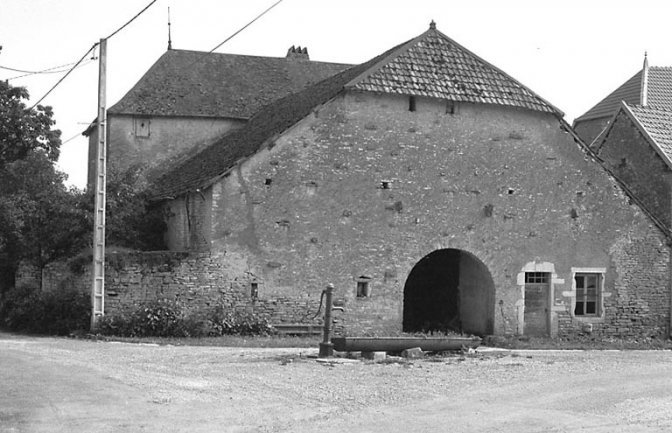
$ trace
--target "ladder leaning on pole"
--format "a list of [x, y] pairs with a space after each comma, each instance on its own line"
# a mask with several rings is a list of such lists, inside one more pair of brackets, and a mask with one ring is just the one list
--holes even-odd
[[106, 172], [106, 89], [106, 39], [100, 39], [98, 106], [97, 131], [97, 146], [95, 171], [95, 201], [93, 247], [93, 276], [91, 297], [92, 297], [91, 331], [95, 331], [100, 319], [104, 314], [105, 240]]

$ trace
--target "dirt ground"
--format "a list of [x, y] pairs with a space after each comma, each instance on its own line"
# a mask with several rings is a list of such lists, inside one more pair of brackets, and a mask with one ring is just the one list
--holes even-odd
[[407, 362], [317, 362], [317, 349], [269, 349], [143, 345], [54, 338], [37, 338], [0, 334], [0, 432], [343, 432], [475, 432], [672, 432], [672, 351], [521, 351], [435, 357]]

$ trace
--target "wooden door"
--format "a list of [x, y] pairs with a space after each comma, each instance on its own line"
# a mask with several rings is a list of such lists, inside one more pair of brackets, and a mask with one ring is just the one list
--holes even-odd
[[530, 336], [545, 337], [549, 336], [549, 318], [550, 274], [537, 272], [527, 272], [526, 275], [523, 334]]

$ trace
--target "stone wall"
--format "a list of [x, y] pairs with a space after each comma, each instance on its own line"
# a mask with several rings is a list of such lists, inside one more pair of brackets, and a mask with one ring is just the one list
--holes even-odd
[[670, 185], [672, 181], [672, 173], [667, 165], [654, 149], [638, 128], [625, 113], [621, 112], [616, 118], [608, 133], [598, 145], [597, 152], [609, 167], [611, 171], [623, 181], [637, 198], [666, 226], [670, 228]]
[[[253, 312], [275, 323], [295, 323], [320, 324], [322, 315], [312, 320], [319, 307], [320, 296], [290, 297], [279, 296], [259, 298], [256, 292], [260, 286], [253, 274], [233, 272], [227, 264], [225, 255], [214, 258], [208, 253], [152, 252], [122, 252], [106, 254], [105, 303], [105, 314], [115, 314], [150, 301], [166, 299], [182, 301], [187, 309], [207, 311], [220, 304], [235, 310]], [[84, 264], [75, 266], [70, 263], [53, 263], [46, 266], [42, 273], [42, 290], [49, 291], [73, 288], [89, 294], [91, 287], [91, 260], [84, 260]], [[23, 264], [17, 276], [17, 283], [40, 287], [40, 272], [34, 267]], [[253, 283], [257, 285], [253, 291]]]
[[[669, 312], [669, 278], [666, 273], [668, 254], [665, 237], [637, 206], [633, 205], [614, 179], [582, 150], [553, 115], [481, 104], [461, 104], [449, 110], [444, 101], [416, 98], [415, 111], [410, 111], [407, 97], [351, 93], [331, 101], [232, 171], [212, 188], [212, 250], [215, 255], [224, 253], [233, 274], [251, 273], [260, 282], [259, 299], [316, 299], [327, 282], [336, 285], [335, 297], [346, 305], [345, 321], [349, 333], [392, 333], [402, 331], [405, 281], [416, 264], [435, 250], [454, 249], [474, 257], [492, 276], [490, 311], [495, 334], [523, 333], [525, 300], [520, 278], [538, 264], [552, 264], [550, 320], [551, 335], [578, 332], [584, 324], [592, 324], [608, 335], [661, 335], [667, 327]], [[596, 318], [575, 317], [574, 269], [604, 269], [604, 307]], [[370, 278], [371, 296], [357, 297], [358, 278]]]

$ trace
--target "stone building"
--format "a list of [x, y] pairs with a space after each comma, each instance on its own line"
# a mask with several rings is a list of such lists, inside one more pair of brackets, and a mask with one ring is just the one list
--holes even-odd
[[[122, 171], [132, 164], [143, 164], [148, 178], [180, 160], [183, 155], [187, 155], [209, 144], [210, 140], [247, 122], [262, 106], [339, 72], [350, 65], [311, 61], [306, 48], [291, 47], [285, 58], [277, 58], [201, 52], [168, 49], [128, 93], [107, 111], [108, 166]], [[84, 133], [89, 139], [88, 187], [92, 188], [95, 177], [97, 126], [94, 122]]]
[[[327, 282], [336, 285], [336, 298], [345, 305], [344, 326], [348, 333], [385, 333], [453, 329], [478, 334], [562, 335], [586, 331], [612, 336], [655, 336], [667, 333], [670, 311], [667, 235], [644, 203], [636, 201], [564, 121], [563, 113], [510, 76], [447, 37], [432, 24], [429, 30], [361, 65], [355, 66], [265, 106], [244, 125], [224, 135], [161, 175], [152, 187], [156, 200], [163, 202], [169, 217], [168, 243], [173, 251], [208, 252], [246, 292], [250, 307], [274, 305], [281, 311], [285, 300], [317, 300]], [[289, 322], [302, 320], [289, 311], [283, 318]]]
[[650, 67], [646, 58], [643, 69], [632, 78], [582, 116], [575, 120], [575, 129], [590, 146], [604, 166], [627, 187], [631, 196], [650, 212], [655, 220], [669, 232], [671, 199], [670, 186], [672, 179], [672, 67]]

